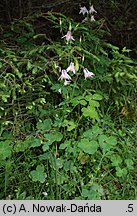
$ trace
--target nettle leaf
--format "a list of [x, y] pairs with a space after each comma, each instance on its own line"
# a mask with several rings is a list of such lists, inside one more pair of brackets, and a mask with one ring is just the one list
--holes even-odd
[[37, 129], [40, 130], [45, 130], [49, 131], [52, 127], [52, 122], [50, 118], [46, 119], [42, 122], [38, 122], [37, 125]]
[[34, 182], [38, 181], [42, 183], [44, 183], [45, 179], [46, 179], [47, 175], [48, 174], [44, 173], [44, 166], [43, 165], [39, 165], [35, 168], [37, 169], [30, 172], [30, 176]]
[[112, 165], [117, 167], [117, 165], [118, 167], [120, 163], [121, 165], [122, 161], [122, 160], [120, 156], [119, 155], [115, 155], [111, 157]]
[[5, 140], [7, 141], [1, 141], [0, 144], [0, 159], [4, 160], [5, 159], [8, 157], [10, 157], [12, 151], [12, 147], [11, 144], [10, 146], [11, 142], [10, 140]]
[[90, 154], [94, 154], [97, 150], [98, 146], [99, 146], [97, 141], [93, 140], [90, 141], [89, 139], [85, 138], [83, 139], [82, 139], [78, 145], [78, 147], [86, 153]]
[[99, 101], [103, 99], [103, 97], [99, 94], [95, 94], [91, 97], [95, 100], [99, 100]]
[[96, 109], [90, 106], [89, 105], [86, 109], [85, 107], [83, 108], [82, 109], [83, 114], [85, 117], [89, 117], [95, 119], [99, 119], [98, 112], [95, 110]]
[[47, 140], [51, 143], [56, 142], [54, 141], [59, 142], [62, 140], [63, 136], [60, 132], [56, 131], [53, 131], [53, 132], [46, 134], [44, 134], [44, 137], [48, 139]]

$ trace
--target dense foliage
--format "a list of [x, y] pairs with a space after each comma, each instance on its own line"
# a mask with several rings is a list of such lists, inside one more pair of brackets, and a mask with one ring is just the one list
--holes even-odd
[[[49, 12], [47, 13], [38, 13], [19, 20], [15, 20], [7, 27], [2, 27], [2, 40], [0, 46], [0, 151], [0, 198], [23, 199], [136, 199], [136, 119], [137, 121], [136, 111], [137, 60], [130, 58], [130, 50], [125, 47], [121, 49], [103, 39], [109, 35], [104, 29], [104, 19], [100, 19], [92, 22], [89, 15], [85, 22], [77, 22], [70, 18], [62, 14], [58, 13]], [[37, 24], [45, 21], [47, 28], [45, 32], [42, 28], [38, 33]], [[68, 72], [67, 82], [66, 83], [62, 69]], [[85, 77], [85, 68], [87, 73]], [[68, 39], [68, 31], [70, 38]]]

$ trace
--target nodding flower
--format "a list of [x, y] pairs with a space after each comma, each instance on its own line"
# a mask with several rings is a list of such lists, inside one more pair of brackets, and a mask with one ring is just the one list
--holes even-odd
[[64, 84], [65, 86], [69, 84], [71, 81], [67, 80], [65, 80]]
[[74, 63], [72, 61], [69, 66], [66, 70], [68, 71], [66, 72], [71, 71], [75, 74], [76, 73]]
[[84, 71], [83, 69], [85, 79], [87, 79], [89, 77], [93, 77], [95, 74], [91, 72], [86, 68], [84, 68]]
[[95, 20], [94, 15], [92, 15], [90, 20], [92, 21], [90, 22], [94, 22]]
[[75, 40], [72, 35], [71, 31], [69, 30], [66, 35], [65, 35], [61, 38], [66, 38], [67, 42], [71, 40]]
[[66, 70], [63, 69], [61, 72], [61, 75], [58, 80], [64, 80], [62, 79], [67, 80], [71, 80], [71, 78], [68, 74]]
[[80, 11], [79, 14], [81, 14], [81, 12], [84, 16], [87, 12], [87, 15], [89, 13], [86, 7], [84, 6], [85, 7], [80, 7]]
[[91, 14], [96, 13], [98, 12], [94, 9], [93, 5], [91, 6], [90, 7], [89, 13]]

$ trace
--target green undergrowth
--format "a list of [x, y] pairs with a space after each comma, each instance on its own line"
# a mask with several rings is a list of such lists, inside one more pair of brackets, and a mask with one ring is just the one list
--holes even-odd
[[[119, 199], [137, 199], [137, 194], [136, 187], [137, 183], [136, 178], [136, 128], [136, 94], [137, 72], [137, 64], [136, 60], [130, 58], [130, 50], [125, 47], [121, 50], [117, 47], [105, 41], [106, 32], [102, 28], [104, 21], [100, 20], [93, 22], [77, 23], [62, 14], [50, 13], [44, 14], [36, 14], [30, 17], [15, 21], [8, 27], [3, 27], [2, 38], [0, 46], [0, 199], [85, 199], [89, 200], [104, 199], [110, 200]], [[71, 78], [70, 82], [65, 85], [64, 80], [60, 78], [62, 70], [68, 68], [71, 63], [74, 63], [75, 74], [72, 69], [67, 71]], [[42, 33], [39, 33], [37, 27], [40, 20], [47, 23], [48, 29], [42, 29]], [[69, 30], [73, 36], [74, 40], [67, 40], [61, 37], [66, 35]], [[83, 72], [85, 68], [95, 75], [85, 78]]]

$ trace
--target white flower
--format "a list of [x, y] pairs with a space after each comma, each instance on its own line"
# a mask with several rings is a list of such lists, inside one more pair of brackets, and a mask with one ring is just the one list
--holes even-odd
[[86, 12], [88, 15], [88, 11], [86, 7], [84, 6], [85, 7], [80, 7], [80, 10], [79, 15], [81, 12], [84, 16]]
[[92, 21], [90, 22], [94, 22], [95, 20], [94, 15], [92, 15], [90, 20]]
[[90, 7], [89, 13], [91, 14], [96, 13], [98, 12], [94, 9], [93, 5], [91, 6]]
[[87, 17], [83, 19], [82, 23], [87, 21]]
[[59, 80], [62, 79], [60, 80], [66, 79], [64, 80], [68, 79], [66, 80], [71, 80], [71, 78], [67, 73], [67, 71], [63, 69], [61, 72], [61, 77], [60, 75]]
[[65, 80], [64, 84], [65, 86], [69, 84], [71, 81]]
[[46, 196], [49, 194], [46, 192], [42, 192], [43, 195]]
[[71, 31], [68, 31], [67, 34], [62, 37], [62, 38], [66, 38], [67, 41], [71, 40], [75, 40], [72, 35]]
[[84, 73], [85, 79], [87, 79], [89, 77], [93, 77], [95, 74], [91, 72], [86, 68], [85, 67], [83, 71]]
[[72, 61], [69, 66], [66, 70], [68, 71], [66, 72], [71, 71], [75, 74], [76, 73], [74, 63]]

